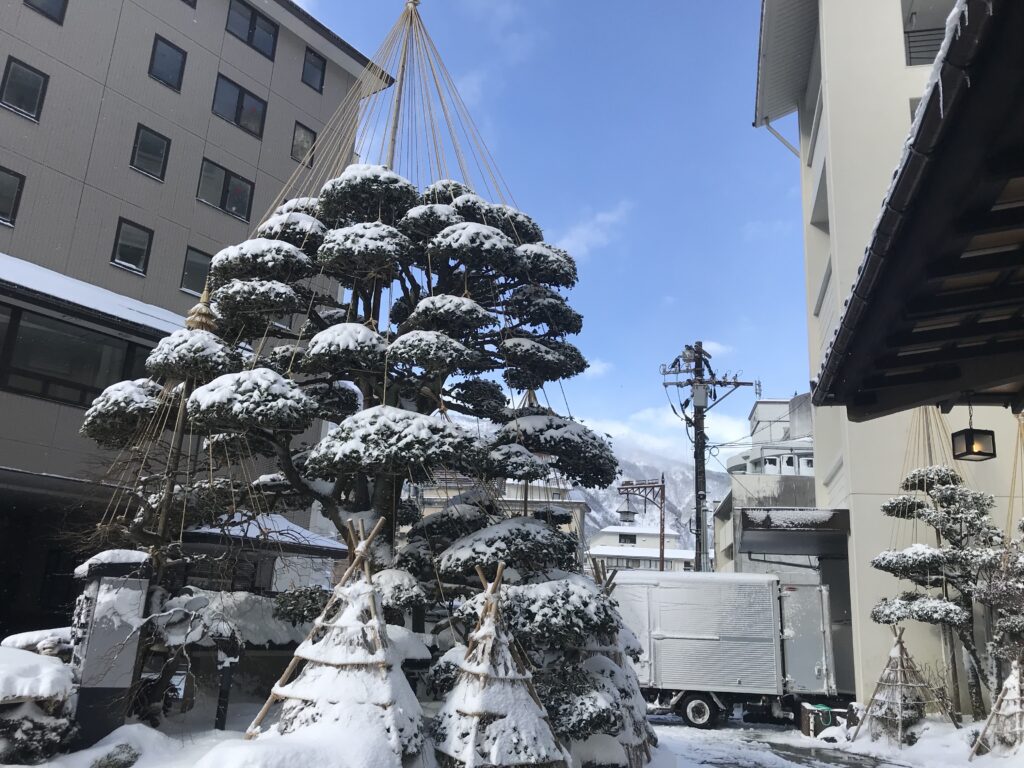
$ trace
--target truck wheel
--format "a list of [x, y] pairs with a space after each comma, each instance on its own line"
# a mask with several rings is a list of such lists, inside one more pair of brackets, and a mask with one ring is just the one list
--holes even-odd
[[710, 729], [716, 727], [720, 714], [719, 708], [710, 696], [703, 694], [692, 694], [684, 698], [679, 708], [679, 713], [686, 724], [693, 727], [703, 729]]

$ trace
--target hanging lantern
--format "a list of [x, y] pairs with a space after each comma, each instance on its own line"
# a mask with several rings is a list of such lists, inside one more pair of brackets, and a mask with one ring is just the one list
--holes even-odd
[[630, 500], [630, 496], [625, 496], [618, 510], [618, 514], [622, 522], [629, 523], [633, 523], [636, 518], [636, 513]]
[[985, 461], [996, 457], [995, 434], [993, 430], [977, 429], [973, 427], [973, 408], [969, 405], [969, 424], [968, 428], [954, 432], [952, 436], [952, 450], [954, 459], [964, 461]]

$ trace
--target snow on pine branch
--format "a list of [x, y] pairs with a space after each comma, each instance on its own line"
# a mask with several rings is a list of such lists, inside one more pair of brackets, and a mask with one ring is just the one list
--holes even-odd
[[226, 374], [195, 390], [188, 401], [188, 416], [197, 428], [209, 430], [233, 430], [243, 432], [252, 429], [280, 431], [301, 431], [309, 425], [317, 409], [317, 403], [302, 391], [296, 383], [267, 368], [257, 368], [233, 374]]

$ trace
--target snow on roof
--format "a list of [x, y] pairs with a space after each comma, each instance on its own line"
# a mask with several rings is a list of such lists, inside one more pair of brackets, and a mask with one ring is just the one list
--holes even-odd
[[187, 529], [192, 533], [217, 537], [224, 535], [230, 537], [257, 540], [270, 544], [312, 547], [333, 550], [343, 556], [348, 550], [344, 543], [310, 531], [296, 524], [279, 514], [264, 514], [253, 517], [245, 516], [241, 513], [236, 513], [219, 526], [197, 526]]
[[139, 564], [149, 561], [149, 554], [134, 550], [118, 549], [112, 549], [101, 552], [87, 560], [74, 569], [75, 578], [86, 578], [92, 567], [105, 564]]
[[[637, 559], [660, 559], [660, 550], [656, 547], [615, 546], [609, 545], [596, 545], [589, 548], [588, 555], [596, 557], [625, 557]], [[696, 557], [694, 550], [665, 548], [665, 560], [692, 560]]]
[[6, 254], [0, 252], [0, 284], [7, 284], [20, 287], [32, 292], [51, 297], [107, 316], [166, 333], [181, 329], [186, 321], [182, 316], [157, 306], [151, 305]]
[[[614, 525], [600, 529], [599, 533], [620, 534], [618, 533], [647, 535], [660, 535], [660, 529], [657, 527], [645, 527], [626, 525]], [[666, 527], [665, 532], [665, 536], [679, 536], [678, 531]]]
[[0, 647], [0, 703], [26, 700], [65, 699], [72, 693], [72, 669], [54, 656], [44, 656], [15, 648]]

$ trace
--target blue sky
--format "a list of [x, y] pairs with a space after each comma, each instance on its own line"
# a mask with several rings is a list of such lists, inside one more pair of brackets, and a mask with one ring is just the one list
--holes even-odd
[[[545, 230], [547, 239], [568, 248], [580, 263], [580, 282], [569, 298], [586, 319], [578, 344], [593, 364], [590, 372], [564, 385], [572, 414], [624, 441], [680, 458], [692, 450], [667, 405], [657, 368], [695, 338], [714, 343], [716, 366], [762, 380], [766, 397], [786, 397], [807, 389], [808, 375], [797, 159], [766, 132], [752, 128], [759, 3], [749, 0], [709, 3], [692, 0], [423, 0], [420, 11], [518, 202]], [[305, 0], [302, 4], [359, 49], [371, 56], [403, 8], [400, 0]], [[748, 389], [725, 401], [710, 423], [714, 438], [732, 439], [743, 433], [754, 394]], [[548, 392], [557, 410], [566, 408], [556, 386]]]

